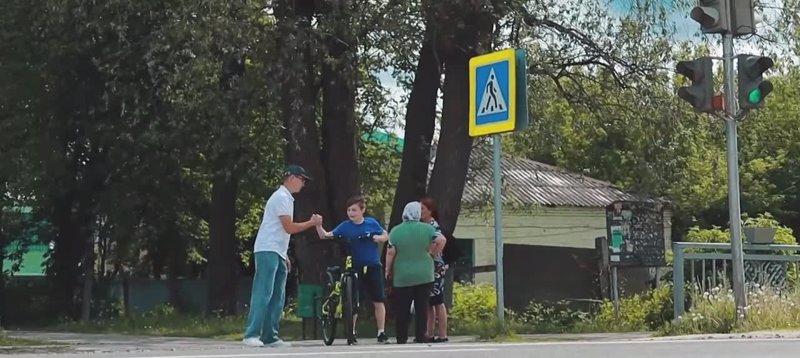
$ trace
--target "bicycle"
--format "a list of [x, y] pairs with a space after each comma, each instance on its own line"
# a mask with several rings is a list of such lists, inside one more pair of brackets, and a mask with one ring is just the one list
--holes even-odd
[[[336, 322], [340, 319], [344, 321], [344, 330], [348, 345], [355, 344], [353, 317], [358, 312], [359, 304], [358, 289], [354, 286], [359, 273], [353, 268], [351, 250], [346, 250], [344, 273], [339, 266], [332, 266], [327, 268], [324, 274], [324, 290], [320, 319], [323, 332], [323, 341], [326, 346], [332, 345], [335, 339]], [[353, 240], [372, 239], [373, 233], [368, 233]]]

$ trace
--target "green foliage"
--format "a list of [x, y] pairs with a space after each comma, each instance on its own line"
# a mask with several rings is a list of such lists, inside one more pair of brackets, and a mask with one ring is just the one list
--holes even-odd
[[736, 320], [736, 306], [733, 300], [732, 291], [723, 292], [721, 288], [715, 288], [713, 291], [704, 293], [701, 299], [695, 295], [692, 309], [672, 322], [668, 322], [658, 331], [663, 334], [689, 334], [712, 333], [729, 333], [734, 329]]
[[391, 208], [394, 198], [394, 188], [398, 177], [402, 153], [397, 142], [399, 138], [389, 137], [387, 142], [376, 141], [373, 137], [374, 133], [366, 133], [359, 142], [361, 159], [360, 166], [363, 192], [368, 198], [370, 210], [374, 215], [380, 217], [382, 222], [388, 222], [388, 214], [385, 210]]
[[[520, 323], [513, 319], [507, 319], [504, 325], [499, 323], [496, 317], [493, 317], [484, 321], [459, 326], [464, 334], [477, 336], [477, 339], [481, 341], [515, 341], [519, 340], [516, 334], [524, 332], [524, 328]], [[452, 330], [451, 330], [451, 332], [457, 332]]]
[[685, 238], [686, 242], [711, 243], [721, 243], [730, 242], [730, 235], [727, 229], [723, 230], [719, 227], [715, 226], [710, 229], [702, 229], [696, 226], [690, 229]]
[[[9, 337], [6, 331], [0, 328], [0, 347], [24, 347], [45, 345], [49, 343], [41, 341], [34, 340]], [[4, 351], [5, 354], [11, 353], [13, 352], [8, 351]]]
[[517, 314], [513, 315], [515, 322], [524, 326], [525, 333], [540, 333], [571, 332], [581, 327], [587, 326], [590, 322], [592, 318], [589, 312], [572, 309], [567, 301], [562, 301], [551, 304], [547, 304], [536, 302], [530, 302], [524, 310]]
[[497, 317], [496, 314], [497, 301], [496, 292], [493, 286], [488, 284], [468, 284], [454, 283], [453, 288], [453, 305], [449, 313], [449, 318], [453, 322], [454, 330], [460, 325], [468, 325], [488, 322]]
[[599, 312], [594, 318], [592, 323], [596, 329], [603, 331], [647, 331], [656, 329], [672, 319], [673, 311], [671, 285], [663, 285], [655, 289], [642, 294], [638, 294], [620, 299], [619, 318], [615, 317], [613, 303], [608, 301], [603, 303]]
[[[762, 213], [753, 218], [745, 218], [743, 222], [743, 227], [752, 227], [777, 228], [774, 241], [775, 244], [790, 245], [796, 245], [797, 241], [791, 228], [782, 225], [769, 213]], [[720, 227], [714, 226], [710, 229], [702, 229], [696, 226], [690, 229], [685, 238], [686, 242], [711, 243], [729, 243], [731, 239], [729, 229], [722, 230]], [[742, 241], [747, 238], [742, 237]]]
[[594, 313], [574, 309], [565, 301], [553, 303], [530, 302], [525, 309], [519, 312], [507, 310], [507, 324], [504, 330], [500, 329], [496, 321], [495, 311], [496, 297], [492, 286], [483, 284], [471, 285], [454, 284], [454, 306], [450, 313], [451, 326], [454, 333], [462, 333], [471, 332], [487, 339], [494, 339], [498, 336], [526, 333], [608, 332], [645, 331], [655, 330], [671, 320], [673, 312], [671, 286], [663, 285], [654, 290], [621, 299], [619, 319], [615, 316], [612, 302], [606, 301], [601, 304], [598, 311]]

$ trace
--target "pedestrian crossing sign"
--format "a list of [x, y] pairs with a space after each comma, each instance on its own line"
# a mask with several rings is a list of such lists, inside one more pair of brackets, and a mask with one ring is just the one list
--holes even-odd
[[527, 125], [527, 107], [525, 79], [525, 54], [523, 50], [507, 49], [471, 58], [469, 63], [470, 73], [470, 111], [469, 134], [473, 137], [506, 132], [522, 129]]

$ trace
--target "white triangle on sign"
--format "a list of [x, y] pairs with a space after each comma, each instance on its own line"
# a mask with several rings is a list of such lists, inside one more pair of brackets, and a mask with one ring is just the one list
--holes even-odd
[[497, 79], [494, 69], [492, 68], [490, 71], [488, 80], [483, 91], [483, 94], [479, 105], [478, 116], [506, 112], [508, 109], [499, 85]]

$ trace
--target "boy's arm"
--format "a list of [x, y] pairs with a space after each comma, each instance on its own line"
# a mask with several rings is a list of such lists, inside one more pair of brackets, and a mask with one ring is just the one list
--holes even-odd
[[322, 226], [323, 225], [317, 225], [316, 228], [317, 233], [320, 239], [332, 239], [334, 236], [333, 232], [329, 232], [325, 230]]
[[372, 237], [374, 242], [379, 243], [387, 242], [389, 240], [389, 236], [387, 231], [383, 230], [384, 231], [380, 234], [378, 235], [375, 235]]

